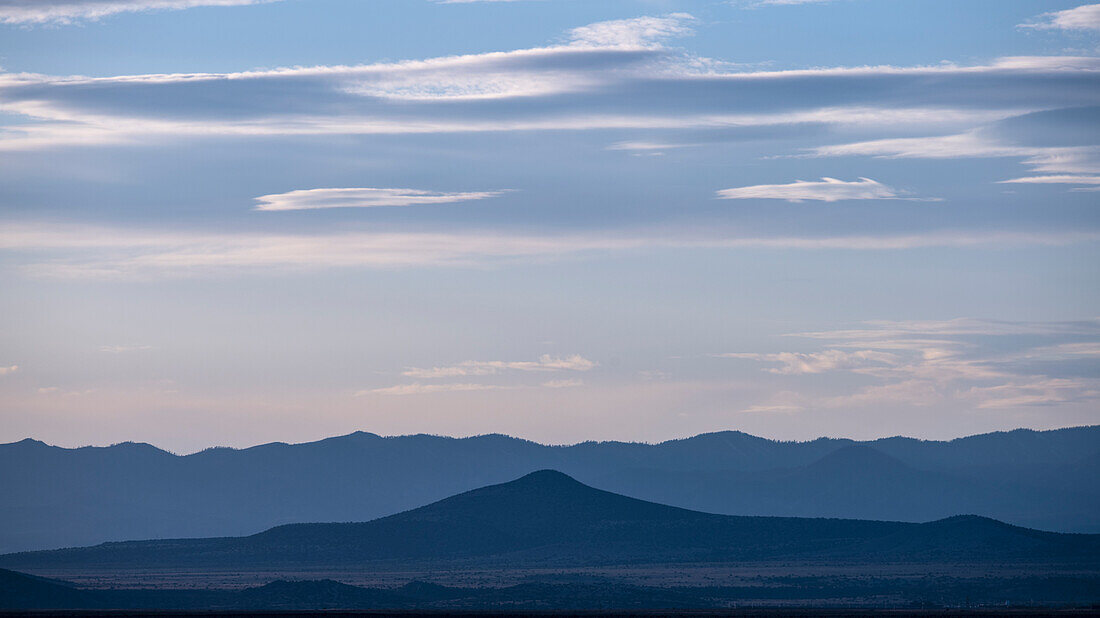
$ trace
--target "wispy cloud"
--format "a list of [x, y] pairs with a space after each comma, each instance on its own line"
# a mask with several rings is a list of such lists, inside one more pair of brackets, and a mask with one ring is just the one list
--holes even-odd
[[1094, 341], [1092, 342], [1070, 343], [1059, 344], [1045, 347], [1034, 348], [1023, 354], [1028, 358], [1061, 359], [1080, 357], [1096, 357], [1100, 358], [1100, 341]]
[[598, 364], [579, 355], [563, 357], [554, 357], [550, 355], [543, 355], [534, 361], [478, 361], [470, 360], [448, 366], [428, 368], [410, 368], [402, 372], [402, 376], [423, 379], [494, 375], [509, 371], [538, 372], [569, 371], [588, 371], [596, 367]]
[[[823, 397], [804, 394], [791, 398], [790, 392], [781, 405], [808, 408], [816, 406], [835, 408], [892, 404], [919, 406], [955, 404], [981, 409], [1012, 408], [1024, 406], [1051, 405], [1100, 399], [1100, 378], [1058, 374], [1068, 362], [1100, 356], [1100, 319], [1074, 322], [1004, 322], [970, 319], [944, 321], [872, 322], [858, 329], [800, 333], [791, 336], [824, 341], [831, 347], [820, 352], [732, 353], [717, 356], [781, 365], [765, 369], [772, 373], [791, 376], [843, 371], [872, 382], [843, 395]], [[1057, 344], [1041, 343], [1062, 340]]]
[[514, 390], [524, 388], [548, 388], [555, 389], [585, 386], [581, 379], [552, 379], [537, 385], [512, 385], [465, 383], [437, 384], [428, 384], [416, 383], [355, 390], [354, 397], [362, 397], [368, 395], [429, 395], [441, 393], [476, 393], [487, 390]]
[[685, 144], [649, 141], [623, 141], [612, 144], [606, 148], [609, 150], [616, 150], [640, 152], [651, 154], [663, 150], [681, 148], [691, 146], [691, 144]]
[[1020, 24], [1019, 28], [1038, 29], [1054, 29], [1074, 31], [1100, 31], [1100, 4], [1089, 4], [1065, 10], [1045, 13], [1029, 23]]
[[558, 380], [552, 380], [542, 383], [541, 386], [545, 388], [559, 389], [562, 388], [574, 388], [584, 386], [584, 381], [579, 379], [560, 379]]
[[16, 372], [19, 370], [19, 366], [14, 364], [7, 366], [0, 366], [0, 376], [8, 375]]
[[906, 197], [897, 190], [871, 179], [862, 177], [858, 180], [849, 182], [827, 177], [818, 182], [798, 181], [789, 184], [757, 185], [726, 189], [717, 191], [718, 199], [777, 199], [791, 202], [816, 201], [832, 202], [848, 200], [916, 200], [921, 198]]
[[754, 249], [890, 251], [943, 247], [1059, 246], [1100, 240], [1100, 234], [1084, 231], [1039, 232], [982, 230], [976, 231], [940, 230], [896, 235], [774, 236], [664, 229], [652, 232], [622, 230], [613, 234], [534, 235], [474, 232], [341, 232], [307, 234], [190, 232], [74, 225], [34, 224], [0, 224], [0, 251], [6, 254], [4, 265], [32, 276], [110, 278], [188, 277], [225, 273], [272, 273], [341, 268], [385, 268], [471, 266], [525, 259], [541, 259], [611, 252], [684, 248], [723, 250]]
[[563, 130], [788, 127], [795, 122], [894, 130], [899, 124], [957, 128], [1031, 111], [1100, 104], [1095, 81], [1099, 59], [1083, 57], [1014, 57], [979, 66], [946, 65], [906, 67], [882, 66], [821, 68], [785, 71], [739, 71], [662, 46], [661, 40], [688, 33], [692, 19], [684, 13], [592, 24], [569, 32], [566, 44], [529, 49], [366, 65], [298, 67], [230, 73], [128, 75], [98, 78], [0, 73], [0, 111], [26, 117], [3, 127], [0, 148], [8, 150], [113, 144], [153, 144], [160, 140], [288, 136]]
[[665, 16], [657, 17], [641, 17], [600, 22], [576, 28], [570, 31], [569, 37], [571, 44], [579, 46], [641, 48], [657, 46], [667, 39], [691, 34], [692, 30], [689, 24], [696, 18], [686, 13], [674, 13]]
[[1001, 184], [1053, 184], [1076, 185], [1082, 185], [1090, 187], [1100, 185], [1100, 175], [1051, 175], [1023, 177], [1000, 181]]
[[100, 352], [112, 354], [120, 354], [152, 350], [153, 346], [148, 345], [130, 344], [126, 344], [122, 345], [104, 345], [99, 348]]
[[82, 20], [94, 20], [119, 13], [161, 10], [178, 10], [196, 7], [235, 6], [274, 2], [280, 0], [0, 0], [0, 23], [15, 24], [67, 24]]
[[733, 4], [739, 4], [752, 7], [763, 6], [803, 5], [804, 4], [822, 4], [831, 2], [835, 0], [743, 0], [741, 3], [734, 0]]
[[873, 366], [896, 365], [902, 360], [894, 353], [871, 350], [848, 351], [838, 350], [827, 350], [817, 353], [796, 353], [790, 352], [765, 354], [755, 353], [726, 353], [713, 355], [722, 358], [744, 359], [778, 364], [782, 366], [766, 369], [772, 373], [790, 375], [815, 374], [841, 370], [851, 370]]
[[401, 396], [440, 393], [453, 392], [465, 392], [503, 390], [510, 388], [505, 386], [470, 383], [456, 383], [454, 384], [407, 384], [381, 388], [362, 390], [353, 393], [357, 397], [368, 395], [392, 395]]
[[487, 199], [502, 195], [506, 191], [470, 192], [441, 192], [412, 189], [382, 188], [322, 188], [290, 191], [286, 193], [266, 195], [255, 198], [257, 203], [256, 210], [267, 211], [281, 211], [338, 208], [396, 207], [403, 206], [444, 204]]
[[835, 330], [797, 333], [790, 336], [817, 339], [868, 340], [881, 341], [885, 339], [908, 338], [917, 335], [928, 337], [955, 336], [1009, 336], [1032, 335], [1085, 335], [1100, 334], [1100, 320], [1091, 320], [1060, 322], [1031, 322], [990, 320], [970, 318], [959, 318], [948, 320], [923, 320], [897, 321], [877, 320], [865, 322], [864, 327], [850, 330]]
[[944, 136], [886, 139], [818, 147], [811, 151], [817, 156], [833, 157], [842, 156], [868, 156], [886, 158], [954, 159], [959, 158], [995, 158], [1012, 157], [1022, 159], [1024, 164], [1036, 171], [1059, 175], [1086, 175], [1100, 173], [1100, 146], [1071, 146], [1061, 147], [1016, 145], [978, 131]]

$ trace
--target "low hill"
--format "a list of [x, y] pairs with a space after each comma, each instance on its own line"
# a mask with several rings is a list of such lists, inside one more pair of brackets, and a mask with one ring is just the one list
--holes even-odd
[[23, 569], [60, 567], [142, 569], [162, 567], [216, 569], [304, 568], [378, 564], [401, 565], [421, 563], [516, 567], [794, 560], [843, 561], [871, 564], [887, 562], [1046, 562], [1092, 564], [1100, 561], [1100, 535], [1058, 534], [1022, 528], [983, 517], [963, 516], [922, 524], [861, 520], [727, 516], [710, 514], [643, 501], [589, 487], [560, 472], [546, 470], [529, 474], [515, 481], [470, 491], [417, 509], [363, 523], [296, 524], [281, 526], [247, 537], [109, 543], [91, 547], [0, 556], [0, 567]]

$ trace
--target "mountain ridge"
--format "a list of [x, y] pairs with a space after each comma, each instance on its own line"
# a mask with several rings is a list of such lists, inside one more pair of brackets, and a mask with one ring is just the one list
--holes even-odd
[[718, 436], [736, 436], [777, 445], [805, 445], [823, 442], [866, 444], [871, 445], [901, 440], [921, 444], [940, 444], [949, 445], [960, 442], [999, 436], [1020, 435], [1038, 435], [1085, 431], [1100, 431], [1100, 425], [1080, 425], [1062, 428], [1038, 430], [1027, 428], [994, 431], [942, 440], [914, 438], [902, 435], [887, 436], [866, 440], [821, 436], [808, 440], [783, 440], [767, 438], [736, 430], [724, 430], [705, 432], [682, 438], [673, 438], [657, 442], [648, 442], [609, 440], [588, 440], [571, 443], [545, 443], [500, 433], [490, 433], [465, 436], [453, 436], [423, 433], [385, 436], [361, 430], [304, 442], [292, 442], [274, 441], [245, 447], [211, 446], [189, 453], [180, 454], [147, 442], [128, 440], [106, 445], [87, 445], [76, 447], [57, 446], [32, 437], [26, 437], [12, 442], [0, 443], [0, 449], [26, 444], [32, 444], [68, 451], [84, 451], [100, 449], [126, 448], [133, 446], [148, 447], [176, 457], [192, 457], [210, 451], [246, 452], [273, 446], [288, 446], [292, 447], [316, 445], [352, 438], [365, 437], [374, 440], [394, 440], [427, 438], [435, 440], [458, 441], [472, 441], [488, 438], [504, 438], [509, 441], [529, 444], [547, 448], [563, 449], [594, 445], [617, 445], [657, 447], [708, 439]]

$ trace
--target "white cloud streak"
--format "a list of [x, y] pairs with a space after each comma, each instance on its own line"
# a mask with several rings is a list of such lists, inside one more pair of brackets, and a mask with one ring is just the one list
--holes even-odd
[[396, 207], [422, 205], [444, 204], [487, 199], [502, 195], [506, 191], [470, 192], [452, 193], [412, 189], [382, 188], [322, 188], [318, 189], [297, 190], [279, 194], [266, 195], [255, 198], [257, 204], [255, 209], [262, 211], [285, 211], [338, 208]]
[[692, 29], [688, 24], [696, 18], [686, 13], [674, 13], [661, 17], [643, 17], [600, 22], [572, 29], [569, 35], [571, 44], [576, 46], [601, 47], [644, 48], [658, 46], [667, 39], [692, 34]]
[[786, 375], [816, 374], [841, 370], [852, 370], [869, 366], [896, 365], [901, 360], [896, 354], [871, 350], [862, 350], [851, 352], [840, 350], [826, 350], [819, 353], [795, 353], [791, 352], [763, 354], [757, 353], [726, 353], [714, 355], [721, 358], [743, 359], [771, 363], [777, 363], [782, 366], [766, 369], [772, 373]]
[[756, 0], [750, 2], [748, 6], [785, 6], [811, 4], [821, 4], [831, 2], [834, 0]]
[[851, 156], [867, 156], [885, 158], [953, 159], [958, 158], [994, 158], [1013, 157], [1023, 159], [1023, 163], [1035, 171], [1056, 175], [1079, 175], [1100, 174], [1100, 146], [1047, 147], [1014, 145], [986, 135], [978, 130], [965, 133], [943, 136], [875, 140], [819, 147], [812, 150], [814, 156], [830, 157]]
[[[858, 329], [800, 333], [793, 336], [826, 341], [832, 348], [812, 353], [736, 353], [715, 355], [781, 365], [764, 369], [772, 373], [791, 376], [843, 371], [875, 382], [844, 395], [828, 397], [788, 396], [780, 404], [801, 409], [814, 407], [837, 408], [898, 404], [918, 407], [957, 404], [979, 409], [1009, 409], [1027, 406], [1052, 405], [1100, 399], [1100, 379], [1051, 375], [1021, 362], [1081, 360], [1100, 356], [1100, 319], [1071, 322], [1036, 323], [961, 319], [944, 321], [870, 322]], [[1005, 351], [1005, 346], [1026, 336], [1033, 340], [1070, 338], [1076, 341], [1051, 345], [1025, 346], [1015, 351]], [[764, 408], [776, 402], [762, 402]]]
[[1019, 26], [1021, 28], [1047, 30], [1053, 29], [1071, 31], [1100, 31], [1100, 4], [1089, 4], [1065, 10], [1046, 13], [1033, 21]]
[[134, 278], [187, 277], [223, 274], [278, 273], [343, 268], [385, 268], [477, 266], [509, 261], [556, 258], [597, 253], [684, 248], [723, 250], [766, 249], [799, 250], [909, 250], [935, 247], [1030, 246], [1058, 246], [1100, 240], [1100, 234], [1089, 232], [934, 231], [901, 235], [796, 237], [792, 236], [740, 236], [663, 230], [653, 233], [621, 231], [610, 235], [580, 234], [549, 236], [495, 233], [349, 232], [304, 234], [192, 232], [45, 224], [0, 224], [0, 251], [5, 254], [4, 267], [17, 269], [25, 275], [68, 278]]
[[0, 366], [0, 376], [8, 375], [16, 372], [19, 370], [19, 366], [14, 364], [7, 366]]
[[[1029, 111], [1100, 104], [1100, 93], [1095, 86], [1100, 60], [1086, 57], [1013, 57], [982, 66], [856, 67], [764, 72], [725, 72], [715, 64], [661, 47], [660, 38], [686, 32], [689, 17], [677, 15], [600, 23], [574, 30], [571, 42], [560, 46], [369, 65], [301, 67], [235, 73], [157, 74], [96, 78], [0, 73], [0, 111], [29, 119], [0, 128], [0, 149], [14, 151], [41, 148], [111, 144], [148, 144], [166, 140], [281, 136], [616, 129], [677, 129], [770, 126], [811, 123], [884, 128], [901, 124], [938, 127], [985, 122]], [[1058, 74], [1058, 90], [1035, 86]], [[805, 91], [815, 96], [788, 97], [790, 91]]]
[[502, 2], [511, 2], [524, 1], [522, 0], [436, 0], [436, 3], [441, 4], [468, 4], [479, 3]]
[[1100, 185], [1100, 176], [1088, 175], [1046, 175], [1040, 176], [1024, 177], [1000, 181], [1001, 184], [1058, 184], [1081, 185]]
[[373, 389], [361, 390], [354, 393], [357, 398], [368, 395], [386, 395], [401, 396], [456, 392], [468, 392], [498, 390], [504, 390], [510, 388], [504, 386], [470, 383], [456, 383], [452, 384], [409, 384]]
[[557, 389], [568, 388], [574, 388], [584, 386], [584, 381], [579, 379], [561, 379], [559, 380], [552, 380], [542, 383], [541, 386], [545, 388]]
[[[74, 116], [68, 122], [59, 114], [44, 122], [0, 127], [0, 151], [21, 151], [63, 147], [82, 147], [108, 145], [144, 145], [149, 140], [187, 140], [221, 138], [243, 139], [269, 137], [294, 137], [324, 135], [379, 135], [556, 131], [583, 131], [613, 129], [693, 129], [782, 126], [809, 123], [849, 126], [927, 125], [931, 123], [996, 120], [1015, 112], [919, 108], [888, 109], [850, 107], [846, 108], [822, 108], [809, 111], [778, 113], [683, 115], [643, 115], [588, 113], [508, 120], [499, 118], [491, 120], [446, 118], [411, 119], [346, 116], [336, 117], [302, 116], [260, 119], [245, 124], [211, 119], [197, 123], [88, 115]], [[20, 113], [12, 106], [9, 111]]]
[[[559, 379], [546, 381], [534, 386], [520, 385], [506, 385], [464, 382], [458, 383], [435, 383], [431, 384], [417, 383], [401, 384], [392, 386], [356, 391], [353, 396], [358, 397], [371, 395], [402, 396], [447, 393], [479, 392], [486, 391], [505, 391], [530, 388], [563, 389], [580, 387], [584, 385], [584, 381], [577, 379]], [[480, 373], [470, 374], [452, 374], [445, 377], [452, 377], [456, 375], [489, 375]], [[433, 378], [442, 376], [429, 375], [424, 377]]]
[[95, 20], [120, 13], [162, 10], [179, 10], [197, 7], [215, 7], [238, 6], [274, 2], [280, 0], [0, 0], [0, 23], [13, 24], [69, 24], [83, 20]]
[[431, 379], [457, 377], [495, 375], [510, 371], [533, 372], [577, 371], [584, 372], [589, 371], [597, 366], [595, 362], [578, 355], [573, 355], [566, 357], [555, 357], [548, 355], [543, 355], [534, 361], [480, 361], [468, 360], [454, 365], [428, 368], [410, 368], [402, 372], [402, 376], [421, 379]]
[[919, 198], [905, 197], [896, 190], [871, 179], [862, 177], [858, 180], [849, 182], [827, 177], [818, 182], [798, 181], [788, 184], [766, 185], [755, 185], [721, 190], [717, 191], [717, 198], [722, 199], [773, 199], [791, 202], [816, 201], [832, 202], [850, 200], [914, 200]]
[[1100, 357], [1100, 342], [1085, 342], [1081, 343], [1067, 343], [1050, 346], [1031, 349], [1023, 356], [1027, 358], [1062, 359], [1080, 357]]
[[663, 150], [681, 148], [692, 146], [692, 144], [683, 144], [648, 141], [623, 141], [611, 145], [606, 148], [608, 150], [616, 150], [638, 152], [650, 154]]
[[112, 354], [122, 354], [134, 352], [146, 351], [154, 349], [153, 346], [137, 344], [125, 344], [123, 345], [104, 345], [99, 348], [100, 352]]

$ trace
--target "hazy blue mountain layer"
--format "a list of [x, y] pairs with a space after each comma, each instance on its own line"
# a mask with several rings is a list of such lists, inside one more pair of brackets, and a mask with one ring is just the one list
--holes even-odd
[[714, 433], [654, 445], [608, 442], [551, 447], [500, 435], [457, 439], [422, 435], [386, 438], [362, 432], [305, 444], [274, 443], [241, 450], [217, 448], [181, 457], [141, 443], [64, 450], [29, 439], [0, 447], [0, 552], [88, 545], [110, 540], [248, 535], [286, 522], [365, 521], [424, 505], [453, 494], [508, 480], [539, 469], [557, 469], [595, 487], [676, 506], [724, 514], [928, 521], [969, 512], [1024, 526], [1055, 531], [1100, 532], [1100, 426], [1041, 432], [1022, 430], [969, 437], [946, 442], [891, 438], [867, 442], [824, 438], [810, 442], [776, 442], [737, 432]]
[[363, 523], [289, 524], [246, 537], [135, 541], [79, 548], [0, 555], [0, 566], [15, 569], [145, 569], [251, 570], [312, 568], [432, 565], [434, 569], [456, 566], [555, 567], [625, 564], [652, 565], [693, 562], [807, 561], [868, 565], [888, 563], [1022, 563], [1094, 566], [1100, 561], [1100, 535], [1041, 532], [969, 514], [922, 524], [839, 519], [728, 516], [704, 513], [648, 502], [589, 487], [559, 472], [544, 469], [511, 482], [472, 490], [417, 509]]

